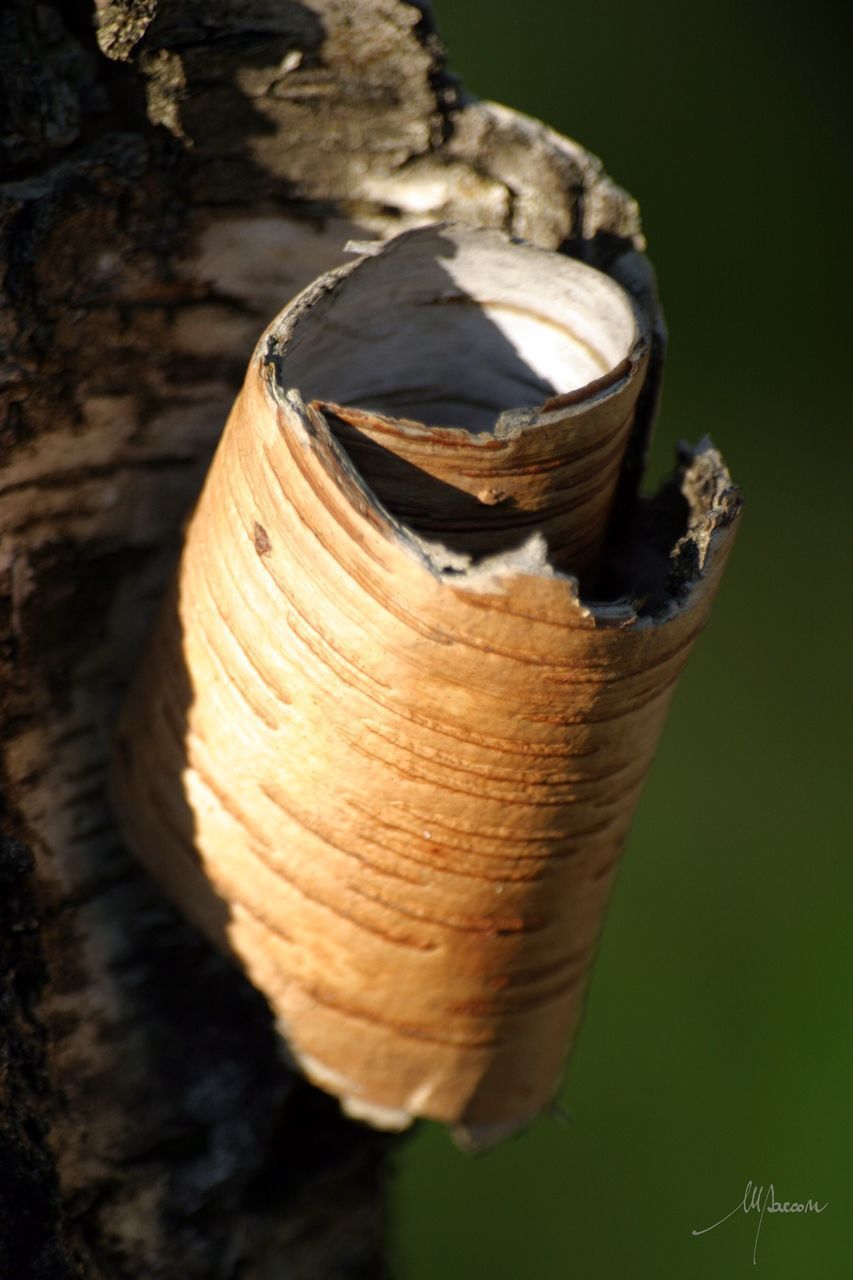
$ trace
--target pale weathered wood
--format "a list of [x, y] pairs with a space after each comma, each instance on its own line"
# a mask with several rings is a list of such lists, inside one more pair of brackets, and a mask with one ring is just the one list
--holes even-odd
[[[270, 1001], [296, 1060], [353, 1113], [394, 1128], [422, 1114], [451, 1124], [477, 1146], [527, 1122], [552, 1100], [575, 1026], [618, 856], [678, 677], [707, 612], [729, 548], [738, 506], [723, 468], [711, 462], [709, 483], [689, 504], [693, 538], [711, 538], [700, 563], [673, 586], [661, 555], [651, 608], [648, 581], [627, 565], [615, 599], [594, 604], [595, 569], [647, 362], [643, 318], [617, 286], [589, 268], [484, 232], [446, 226], [407, 233], [373, 256], [319, 280], [262, 336], [187, 532], [178, 575], [123, 716], [116, 786], [130, 841], [181, 908], [241, 964]], [[342, 409], [324, 417], [324, 393], [339, 401], [457, 424], [434, 429]], [[505, 520], [496, 522], [495, 484], [505, 485]], [[587, 604], [578, 599], [577, 573], [591, 582]], [[682, 480], [686, 496], [707, 459]]]

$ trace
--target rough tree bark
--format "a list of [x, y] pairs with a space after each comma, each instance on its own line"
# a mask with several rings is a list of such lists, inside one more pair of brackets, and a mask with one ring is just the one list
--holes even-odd
[[[447, 71], [427, 6], [395, 0], [7, 0], [0, 15], [3, 417], [0, 480], [0, 579], [5, 843], [2, 856], [3, 1072], [0, 1099], [0, 1274], [18, 1277], [341, 1277], [382, 1274], [382, 1173], [390, 1141], [342, 1118], [335, 1104], [287, 1072], [264, 1001], [172, 910], [118, 841], [106, 794], [106, 764], [115, 712], [174, 558], [180, 526], [200, 482], [257, 335], [293, 292], [343, 259], [344, 243], [443, 218], [497, 228], [588, 260], [623, 281], [657, 326], [652, 363], [660, 362], [662, 331], [634, 205], [580, 148], [505, 110], [466, 100]], [[626, 472], [629, 485], [644, 451], [640, 430]], [[657, 378], [651, 377], [642, 416], [650, 422]]]

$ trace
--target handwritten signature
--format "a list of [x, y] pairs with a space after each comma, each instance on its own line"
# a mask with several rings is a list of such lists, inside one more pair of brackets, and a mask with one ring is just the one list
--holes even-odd
[[716, 1222], [705, 1228], [691, 1231], [693, 1236], [698, 1236], [713, 1230], [740, 1211], [746, 1214], [753, 1212], [758, 1213], [758, 1218], [753, 1249], [753, 1265], [757, 1264], [757, 1247], [762, 1224], [766, 1213], [796, 1214], [811, 1213], [821, 1213], [827, 1208], [827, 1204], [820, 1205], [814, 1200], [781, 1202], [776, 1199], [774, 1186], [771, 1182], [766, 1189], [763, 1185], [757, 1187], [751, 1180], [747, 1182], [742, 1200], [728, 1213]]

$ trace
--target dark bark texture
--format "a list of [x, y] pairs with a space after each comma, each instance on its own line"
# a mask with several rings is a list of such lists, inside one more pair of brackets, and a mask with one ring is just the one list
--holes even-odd
[[0, 644], [5, 842], [0, 860], [2, 1047], [0, 1087], [0, 1276], [260, 1280], [384, 1275], [382, 1185], [391, 1140], [342, 1118], [335, 1104], [290, 1073], [264, 1001], [163, 899], [118, 841], [108, 798], [108, 761], [114, 714], [176, 553], [181, 528], [259, 332], [296, 290], [342, 259], [347, 239], [377, 237], [442, 217], [494, 227], [585, 257], [612, 272], [654, 311], [654, 285], [643, 255], [635, 207], [585, 151], [512, 112], [467, 100], [447, 72], [427, 6], [390, 0], [6, 0], [0, 13], [0, 350]]

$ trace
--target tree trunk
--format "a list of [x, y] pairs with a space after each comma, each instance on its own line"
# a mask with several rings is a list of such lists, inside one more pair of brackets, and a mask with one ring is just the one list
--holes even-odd
[[635, 484], [656, 395], [663, 334], [633, 202], [609, 182], [595, 159], [532, 121], [463, 97], [447, 71], [427, 6], [396, 0], [42, 0], [7, 0], [0, 18], [4, 407], [0, 480], [0, 600], [6, 843], [1, 854], [4, 1066], [0, 1111], [0, 1274], [12, 1277], [335, 1277], [382, 1274], [382, 1178], [390, 1140], [343, 1118], [336, 1104], [289, 1072], [264, 999], [176, 914], [118, 841], [106, 793], [107, 761], [115, 713], [174, 559], [180, 532], [259, 332], [295, 291], [344, 258], [347, 239], [381, 237], [440, 218], [499, 228], [548, 248], [574, 253], [620, 279], [652, 319], [652, 370], [622, 483]]

